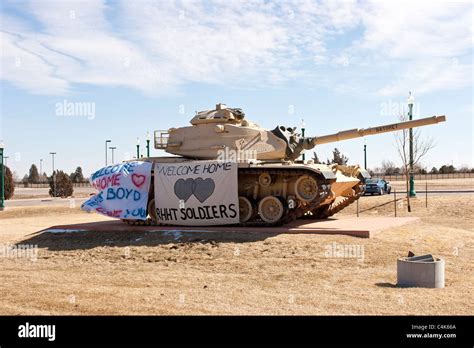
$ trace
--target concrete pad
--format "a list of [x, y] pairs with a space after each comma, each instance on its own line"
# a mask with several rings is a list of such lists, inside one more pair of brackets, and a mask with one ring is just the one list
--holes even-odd
[[102, 232], [140, 232], [144, 231], [149, 232], [179, 232], [183, 231], [190, 232], [224, 232], [228, 233], [232, 232], [236, 233], [241, 232], [256, 232], [285, 233], [289, 234], [294, 233], [331, 234], [347, 235], [356, 237], [369, 238], [384, 230], [400, 226], [418, 221], [419, 217], [399, 217], [395, 218], [391, 217], [344, 217], [344, 218], [320, 220], [297, 220], [285, 226], [275, 227], [266, 227], [262, 228], [250, 227], [219, 226], [209, 227], [160, 226], [130, 226], [118, 220], [105, 221], [53, 226], [40, 232], [59, 233], [87, 232], [91, 231]]
[[287, 227], [291, 227], [288, 232], [310, 232], [322, 234], [339, 234], [365, 238], [371, 238], [381, 231], [397, 227], [418, 221], [419, 221], [419, 217], [358, 217], [344, 217], [344, 218], [320, 220], [314, 220], [306, 224], [300, 224], [300, 221], [296, 221]]

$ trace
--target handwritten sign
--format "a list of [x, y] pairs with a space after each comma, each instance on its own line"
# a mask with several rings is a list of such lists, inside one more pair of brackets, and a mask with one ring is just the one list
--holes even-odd
[[134, 162], [128, 162], [111, 166], [105, 167], [93, 173], [90, 179], [91, 185], [100, 192], [82, 204], [81, 209], [89, 212], [94, 211], [112, 217], [124, 219], [130, 219], [145, 220], [147, 216], [147, 209], [148, 193], [150, 188], [152, 163], [136, 161]]
[[237, 185], [237, 163], [233, 162], [213, 161], [194, 161], [182, 163], [156, 163], [154, 168], [155, 182], [155, 203], [157, 216], [161, 222], [179, 225], [189, 225], [196, 226], [233, 224], [239, 222], [238, 190]]

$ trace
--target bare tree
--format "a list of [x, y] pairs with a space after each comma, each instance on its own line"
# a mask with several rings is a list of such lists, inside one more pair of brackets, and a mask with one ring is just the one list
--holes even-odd
[[[409, 129], [405, 129], [395, 133], [396, 144], [399, 155], [402, 162], [402, 175], [404, 176], [405, 180], [407, 195], [407, 206], [408, 212], [411, 212], [411, 208], [409, 192], [410, 163], [409, 140]], [[415, 128], [413, 131], [413, 167], [418, 166], [421, 160], [435, 145], [435, 144], [432, 138], [423, 138], [419, 129]], [[408, 115], [402, 115], [398, 117], [400, 121], [408, 121]]]
[[385, 174], [386, 175], [395, 175], [400, 174], [400, 168], [397, 167], [394, 162], [393, 162], [389, 160], [383, 160], [382, 163], [381, 169], [381, 173]]

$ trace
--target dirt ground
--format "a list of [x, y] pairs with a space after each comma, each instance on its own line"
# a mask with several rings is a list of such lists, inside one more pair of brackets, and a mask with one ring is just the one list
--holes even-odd
[[[427, 209], [422, 197], [413, 200], [411, 216], [420, 216], [420, 222], [384, 231], [370, 240], [346, 236], [309, 234], [276, 234], [260, 229], [243, 233], [210, 233], [170, 231], [166, 232], [119, 232], [35, 233], [53, 225], [105, 220], [109, 218], [64, 207], [50, 208], [40, 207], [12, 208], [0, 213], [0, 263], [0, 314], [283, 314], [315, 314], [324, 315], [347, 314], [428, 314], [445, 315], [474, 314], [474, 252], [473, 195], [430, 197]], [[407, 254], [409, 249], [418, 254], [431, 253], [446, 260], [446, 287], [442, 289], [396, 288], [396, 258]], [[360, 216], [389, 216], [394, 214], [393, 195], [360, 198], [359, 205]], [[5, 246], [18, 245], [38, 245], [37, 254], [26, 257], [5, 256]], [[334, 245], [357, 248], [357, 256], [338, 257], [328, 252]], [[399, 216], [407, 216], [406, 202], [398, 201], [397, 207]], [[339, 214], [355, 216], [355, 203]]]

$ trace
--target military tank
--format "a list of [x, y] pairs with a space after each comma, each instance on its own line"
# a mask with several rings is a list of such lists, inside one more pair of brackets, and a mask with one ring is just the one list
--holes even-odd
[[[351, 129], [328, 135], [313, 137], [302, 137], [295, 127], [278, 126], [272, 130], [268, 130], [245, 118], [244, 112], [238, 108], [230, 108], [223, 104], [217, 104], [215, 109], [197, 112], [190, 122], [192, 126], [173, 128], [163, 131], [154, 131], [154, 147], [176, 156], [143, 158], [142, 160], [157, 163], [177, 163], [199, 160], [230, 160], [238, 162], [238, 185], [240, 226], [272, 226], [285, 224], [300, 218], [322, 219], [333, 215], [357, 200], [364, 192], [364, 179], [371, 177], [366, 170], [357, 165], [328, 165], [316, 163], [312, 160], [303, 161], [298, 159], [303, 151], [312, 149], [317, 145], [433, 124], [446, 121], [446, 116], [436, 116], [363, 129]], [[129, 224], [161, 224], [156, 214], [154, 199], [154, 188], [150, 187], [147, 220], [122, 220]]]

